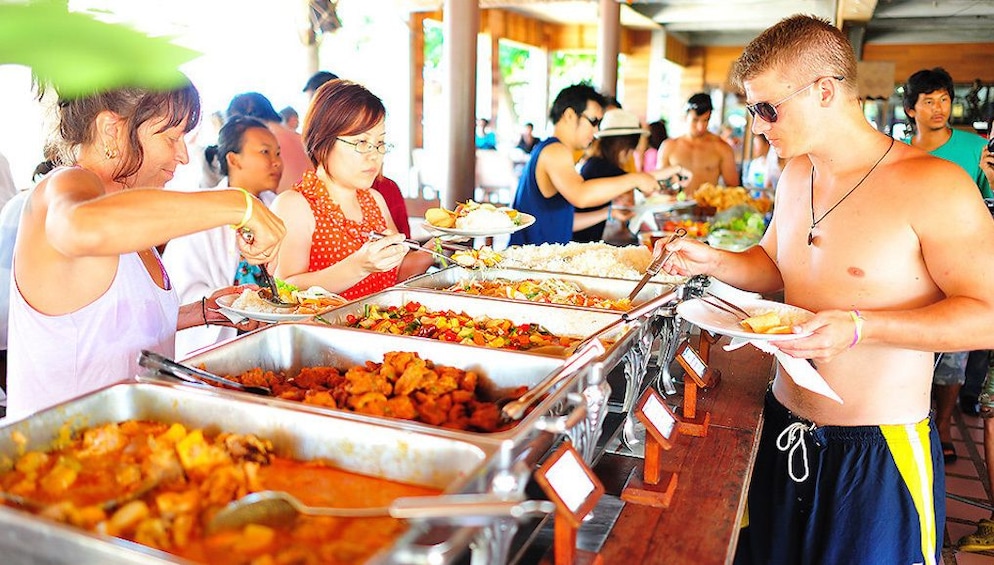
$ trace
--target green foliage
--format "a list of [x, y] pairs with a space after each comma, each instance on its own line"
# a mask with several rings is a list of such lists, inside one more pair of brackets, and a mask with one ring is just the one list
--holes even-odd
[[102, 22], [82, 13], [69, 12], [65, 0], [38, 0], [28, 3], [0, 0], [0, 64], [17, 64], [30, 67], [41, 81], [55, 85], [63, 95], [72, 96], [125, 86], [135, 86], [167, 89], [181, 84], [184, 78], [177, 67], [198, 56], [197, 52], [174, 44], [166, 38], [150, 37], [126, 26]]
[[423, 32], [424, 34], [424, 47], [425, 67], [434, 70], [440, 68], [443, 49], [443, 30], [442, 25], [438, 22], [433, 22], [425, 19]]
[[550, 54], [549, 88], [550, 100], [554, 98], [562, 89], [573, 84], [586, 83], [592, 83], [596, 67], [596, 54], [587, 52], [558, 51]]

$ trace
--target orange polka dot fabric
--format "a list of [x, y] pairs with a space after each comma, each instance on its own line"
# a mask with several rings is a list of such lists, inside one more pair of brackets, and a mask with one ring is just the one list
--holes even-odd
[[[313, 170], [304, 174], [300, 183], [294, 187], [308, 201], [315, 219], [315, 230], [312, 237], [308, 271], [314, 272], [335, 264], [357, 251], [368, 239], [369, 231], [382, 232], [388, 228], [386, 222], [369, 188], [355, 191], [362, 214], [362, 222], [356, 222], [346, 217], [339, 206], [329, 197], [324, 185]], [[397, 267], [389, 271], [371, 274], [346, 290], [338, 293], [351, 301], [395, 285], [398, 279]]]

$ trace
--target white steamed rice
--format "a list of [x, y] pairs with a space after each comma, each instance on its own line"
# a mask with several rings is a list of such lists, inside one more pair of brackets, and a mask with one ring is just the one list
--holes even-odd
[[[640, 245], [618, 247], [603, 243], [585, 243], [571, 242], [566, 244], [550, 244], [514, 246], [500, 252], [503, 258], [500, 267], [531, 269], [594, 276], [639, 280], [651, 262], [652, 256], [647, 247]], [[661, 273], [652, 280], [664, 282], [682, 282], [682, 278]]]
[[481, 207], [474, 210], [456, 220], [456, 229], [477, 231], [490, 230], [502, 230], [511, 228], [515, 225], [513, 221], [506, 213], [497, 209], [490, 209]]

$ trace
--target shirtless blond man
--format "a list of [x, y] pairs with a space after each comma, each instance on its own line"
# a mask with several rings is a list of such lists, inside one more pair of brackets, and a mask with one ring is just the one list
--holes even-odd
[[705, 183], [719, 184], [719, 177], [728, 186], [739, 186], [740, 180], [732, 147], [720, 137], [708, 131], [707, 127], [713, 108], [709, 94], [697, 93], [690, 97], [686, 106], [686, 124], [689, 130], [685, 135], [665, 140], [659, 150], [657, 160], [657, 169], [678, 165], [690, 170], [692, 174], [684, 189], [687, 196], [692, 198], [698, 187]]
[[994, 275], [994, 226], [973, 181], [959, 167], [878, 133], [864, 118], [858, 98], [854, 54], [844, 34], [827, 22], [806, 16], [792, 16], [764, 32], [749, 45], [735, 65], [734, 76], [744, 87], [756, 134], [765, 135], [779, 155], [790, 159], [778, 184], [774, 217], [760, 245], [739, 253], [724, 252], [696, 242], [679, 240], [668, 247], [676, 252], [664, 267], [671, 275], [707, 274], [738, 287], [764, 293], [783, 290], [786, 302], [817, 313], [795, 329], [812, 335], [777, 343], [787, 355], [810, 360], [844, 401], [843, 405], [797, 386], [781, 366], [766, 399], [765, 420], [749, 493], [748, 526], [740, 534], [738, 563], [838, 563], [938, 563], [945, 515], [943, 464], [935, 425], [929, 418], [933, 352], [984, 349], [994, 344], [994, 302], [986, 286]]

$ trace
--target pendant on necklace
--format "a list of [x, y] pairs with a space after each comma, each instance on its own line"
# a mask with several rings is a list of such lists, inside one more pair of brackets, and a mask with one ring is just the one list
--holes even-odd
[[813, 230], [813, 226], [809, 232], [807, 239], [807, 244], [808, 246], [812, 246], [814, 241]]

